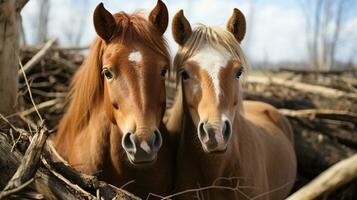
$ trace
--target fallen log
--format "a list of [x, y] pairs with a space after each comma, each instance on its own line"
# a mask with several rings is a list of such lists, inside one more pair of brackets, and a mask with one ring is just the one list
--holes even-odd
[[355, 113], [347, 111], [338, 110], [318, 109], [313, 109], [295, 110], [283, 109], [279, 109], [279, 112], [286, 116], [291, 117], [302, 117], [311, 119], [318, 118], [323, 118], [336, 120], [347, 121], [352, 122], [357, 124], [357, 113]]
[[287, 87], [298, 90], [304, 92], [312, 93], [321, 95], [325, 97], [338, 99], [336, 98], [348, 98], [357, 99], [357, 94], [355, 93], [349, 93], [342, 91], [334, 89], [321, 86], [303, 83], [284, 79], [280, 78], [271, 77], [257, 76], [248, 76], [247, 78], [247, 82], [250, 83], [270, 84], [284, 86], [282, 87]]
[[287, 200], [311, 200], [315, 199], [323, 194], [334, 191], [337, 188], [357, 178], [357, 153], [349, 158], [341, 161], [331, 167], [327, 170], [322, 173], [316, 178], [308, 184], [287, 198]]

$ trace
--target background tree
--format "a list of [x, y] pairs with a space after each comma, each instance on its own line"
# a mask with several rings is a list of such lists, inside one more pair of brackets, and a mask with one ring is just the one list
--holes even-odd
[[312, 68], [316, 70], [323, 71], [328, 71], [332, 69], [336, 64], [336, 51], [338, 47], [342, 22], [343, 18], [350, 8], [353, 1], [349, 0], [299, 0], [299, 3], [304, 15], [306, 25], [305, 29], [306, 33], [306, 39], [309, 58], [310, 63]]
[[39, 11], [37, 29], [37, 43], [40, 44], [41, 44], [47, 41], [48, 37], [48, 27], [50, 8], [50, 4], [49, 0], [40, 0], [39, 3], [40, 6]]
[[15, 108], [17, 94], [18, 88], [18, 82], [19, 56], [18, 58], [19, 46], [20, 28], [21, 18], [20, 13], [23, 7], [24, 7], [28, 0], [1, 0], [0, 3], [0, 66], [0, 113], [7, 114], [14, 112]]

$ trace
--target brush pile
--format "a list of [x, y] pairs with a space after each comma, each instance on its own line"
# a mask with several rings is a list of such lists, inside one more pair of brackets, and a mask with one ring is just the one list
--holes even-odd
[[[52, 195], [66, 199], [83, 199], [101, 197], [105, 199], [112, 198], [138, 199], [122, 190], [98, 180], [94, 177], [80, 174], [64, 164], [56, 165], [50, 161], [51, 147], [43, 142], [56, 128], [59, 120], [63, 114], [67, 101], [67, 95], [71, 77], [82, 62], [85, 57], [76, 50], [64, 49], [54, 47], [39, 60], [30, 69], [26, 69], [28, 84], [31, 88], [32, 98], [30, 98], [29, 91], [21, 71], [19, 71], [20, 89], [18, 100], [18, 113], [7, 117], [8, 123], [0, 118], [0, 188], [12, 193], [1, 193], [0, 197], [16, 197], [20, 196], [35, 199], [40, 199]], [[339, 161], [356, 154], [357, 148], [357, 72], [339, 73], [312, 73], [288, 71], [279, 71], [277, 72], [263, 72], [266, 74], [254, 75], [249, 77], [245, 86], [245, 98], [267, 102], [279, 108], [281, 112], [289, 118], [294, 130], [295, 138], [295, 145], [298, 161], [299, 175], [293, 190], [297, 190], [313, 179], [322, 172]], [[352, 181], [336, 191], [324, 195], [329, 199], [357, 199], [357, 181]], [[23, 63], [27, 63], [37, 53], [39, 49], [23, 49], [20, 56]], [[24, 174], [32, 178], [23, 181]], [[25, 170], [17, 169], [20, 164]], [[30, 162], [32, 170], [27, 169]], [[30, 153], [30, 146], [35, 152]], [[20, 188], [25, 185], [26, 189]], [[33, 104], [37, 107], [36, 111]], [[21, 191], [17, 191], [18, 187]]]
[[[247, 83], [245, 93], [245, 99], [263, 101], [271, 104], [278, 108], [284, 115], [288, 117], [292, 125], [294, 132], [295, 146], [298, 162], [298, 179], [295, 185], [295, 190], [301, 187], [331, 166], [339, 161], [347, 158], [357, 153], [357, 71], [332, 73], [322, 73], [291, 71], [276, 71], [274, 72], [266, 72], [262, 75], [249, 77]], [[353, 181], [355, 182], [345, 186], [338, 191], [332, 194], [327, 194], [328, 199], [357, 199], [357, 181]]]

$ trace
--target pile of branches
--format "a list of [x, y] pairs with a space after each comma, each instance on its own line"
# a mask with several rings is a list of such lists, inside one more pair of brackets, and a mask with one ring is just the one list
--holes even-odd
[[[245, 99], [263, 101], [271, 104], [278, 108], [284, 115], [288, 117], [292, 125], [294, 132], [295, 146], [298, 162], [298, 179], [295, 186], [295, 191], [339, 161], [347, 158], [357, 153], [357, 72], [339, 73], [307, 73], [303, 71], [266, 71], [259, 75], [250, 75], [246, 84]], [[357, 180], [335, 192], [326, 196], [332, 199], [357, 199]]]
[[[32, 199], [51, 198], [56, 197], [62, 199], [139, 199], [122, 189], [113, 186], [99, 180], [95, 177], [79, 173], [72, 169], [63, 159], [61, 163], [52, 163], [51, 157], [56, 157], [61, 160], [49, 142], [45, 143], [47, 137], [51, 137], [51, 133], [56, 131], [57, 125], [64, 112], [66, 104], [68, 100], [67, 95], [71, 78], [85, 57], [79, 51], [87, 48], [60, 48], [55, 46], [55, 40], [50, 40], [40, 49], [22, 49], [20, 57], [23, 65], [19, 73], [20, 87], [18, 98], [18, 112], [9, 116], [1, 116], [0, 123], [0, 191], [0, 198], [9, 197], [15, 198], [19, 196]], [[293, 190], [306, 186], [308, 188], [302, 191], [304, 195], [314, 193], [319, 193], [314, 196], [300, 196], [290, 199], [311, 199], [323, 193], [334, 199], [357, 199], [357, 181], [345, 185], [357, 176], [357, 165], [350, 165], [351, 161], [337, 165], [331, 168], [332, 172], [322, 174], [313, 185], [314, 191], [306, 192], [312, 187], [306, 184], [335, 164], [357, 153], [357, 92], [357, 81], [352, 74], [343, 75], [325, 74], [307, 74], [292, 72], [271, 72], [258, 76], [250, 75], [245, 85], [245, 98], [267, 102], [275, 106], [291, 120], [295, 135], [295, 145], [298, 161], [298, 179]], [[337, 171], [341, 171], [346, 165], [354, 167], [341, 175], [338, 181], [330, 176]], [[333, 193], [329, 193], [330, 189], [345, 184]], [[279, 79], [277, 74], [284, 74]]]
[[[97, 177], [79, 173], [69, 166], [68, 163], [61, 158], [47, 139], [52, 136], [51, 134], [56, 131], [57, 125], [59, 120], [63, 114], [65, 106], [67, 102], [67, 95], [71, 77], [82, 62], [84, 57], [82, 54], [76, 53], [79, 48], [70, 48], [62, 49], [54, 46], [56, 40], [50, 40], [40, 49], [22, 49], [21, 54], [21, 68], [18, 73], [20, 83], [17, 107], [18, 105], [18, 112], [8, 116], [0, 115], [0, 199], [74, 199], [118, 199], [139, 200], [139, 198], [122, 189], [111, 185], [97, 179]], [[62, 162], [53, 163], [52, 158], [56, 158]]]

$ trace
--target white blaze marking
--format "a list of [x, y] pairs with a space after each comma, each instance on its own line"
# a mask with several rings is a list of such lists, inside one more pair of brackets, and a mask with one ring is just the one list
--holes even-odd
[[139, 51], [135, 51], [135, 52], [130, 53], [129, 58], [128, 56], [129, 61], [138, 62], [140, 62], [142, 58], [142, 56], [140, 52]]
[[213, 48], [206, 45], [206, 46], [201, 49], [197, 54], [193, 56], [190, 60], [197, 62], [202, 69], [206, 70], [209, 75], [211, 78], [213, 83], [214, 89], [217, 99], [221, 93], [220, 89], [219, 80], [219, 73], [222, 68], [226, 67], [228, 61], [229, 61], [230, 57], [228, 53], [229, 52], [220, 52], [217, 50]]
[[151, 149], [146, 141], [142, 141], [140, 144], [140, 146], [146, 153], [150, 154], [151, 153]]

